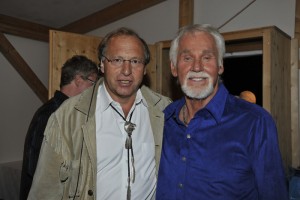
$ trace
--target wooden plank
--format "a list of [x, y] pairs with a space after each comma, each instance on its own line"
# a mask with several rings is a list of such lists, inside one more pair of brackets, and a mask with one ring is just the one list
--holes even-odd
[[163, 89], [162, 81], [163, 77], [162, 76], [162, 72], [163, 68], [162, 66], [164, 61], [163, 56], [162, 49], [163, 51], [163, 42], [158, 42], [155, 44], [156, 48], [156, 68], [157, 66], [156, 73], [156, 85], [157, 87], [155, 91], [166, 96], [168, 95], [162, 93], [162, 87]]
[[222, 33], [222, 37], [223, 36], [225, 41], [227, 42], [232, 40], [237, 41], [241, 40], [257, 38], [261, 38], [263, 35], [262, 29], [260, 28], [256, 29], [244, 30], [228, 32]]
[[157, 89], [156, 91], [174, 100], [178, 99], [183, 96], [183, 93], [180, 87], [177, 82], [176, 78], [171, 74], [170, 61], [169, 57], [170, 41], [164, 41], [160, 42], [156, 42], [157, 59], [157, 65], [156, 63], [157, 71], [156, 79], [157, 85]]
[[226, 53], [232, 53], [236, 52], [251, 51], [261, 50], [263, 49], [262, 40], [263, 39], [259, 39], [255, 41], [246, 41], [235, 43], [226, 42]]
[[60, 28], [60, 30], [69, 32], [80, 33], [85, 33], [91, 31], [108, 24], [138, 12], [144, 9], [148, 8], [164, 1], [166, 0], [124, 0], [97, 12], [90, 15], [63, 27]]
[[156, 77], [157, 75], [157, 67], [156, 69], [157, 58], [156, 47], [157, 46], [148, 44], [148, 45], [150, 52], [151, 57], [150, 62], [146, 67], [146, 71], [147, 71], [143, 81], [143, 83], [149, 87], [154, 91], [158, 90], [157, 89]]
[[156, 71], [157, 71], [155, 79], [156, 81], [156, 85], [157, 87], [155, 91], [168, 97], [174, 100], [173, 95], [172, 97], [172, 92], [174, 89], [172, 81], [171, 83], [172, 76], [170, 68], [169, 53], [170, 46], [171, 44], [171, 40], [167, 40], [165, 41], [156, 42], [155, 44], [156, 48]]
[[49, 43], [50, 47], [50, 51], [49, 78], [49, 99], [54, 95], [55, 90], [59, 90], [60, 81], [61, 73], [61, 68], [67, 59], [68, 59], [75, 55], [84, 55], [92, 60], [97, 63], [99, 63], [97, 49], [101, 39], [100, 37], [84, 35], [72, 33], [53, 30], [50, 30], [50, 39]]
[[193, 24], [194, 14], [194, 0], [180, 0], [179, 3], [179, 28], [184, 26]]
[[226, 42], [231, 42], [229, 41], [233, 40], [236, 42], [245, 40], [249, 39], [254, 40], [258, 38], [262, 38], [264, 35], [264, 31], [273, 29], [275, 30], [284, 36], [289, 38], [289, 36], [285, 33], [279, 29], [275, 26], [269, 26], [267, 27], [263, 27], [251, 29], [248, 29], [236, 31], [222, 33], [223, 37]]
[[271, 113], [272, 113], [271, 108], [271, 101], [275, 100], [271, 98], [271, 79], [273, 79], [271, 72], [273, 70], [271, 64], [272, 66], [272, 57], [271, 57], [273, 52], [272, 51], [271, 45], [272, 39], [273, 39], [269, 29], [268, 28], [266, 29], [262, 29], [261, 31], [262, 35], [263, 55], [263, 66], [262, 70], [263, 76], [262, 84], [263, 98], [263, 107], [268, 111]]
[[293, 39], [291, 42], [291, 141], [292, 163], [292, 167], [296, 168], [300, 166], [300, 147], [299, 143], [300, 139], [299, 126], [299, 77], [299, 72], [298, 67], [299, 61], [298, 57], [299, 53], [299, 43], [298, 39]]
[[296, 0], [295, 19], [295, 38], [299, 39], [298, 40], [299, 43], [300, 41], [300, 0]]
[[0, 32], [0, 50], [4, 56], [12, 65], [15, 69], [21, 76], [33, 91], [35, 92], [42, 102], [46, 102], [47, 100], [47, 94], [48, 92], [46, 88], [43, 84], [31, 69], [25, 61], [19, 54], [9, 41], [5, 36], [4, 34]]
[[0, 14], [0, 31], [4, 33], [10, 34], [26, 38], [28, 38], [36, 40], [48, 42], [49, 38], [49, 36], [48, 32], [50, 28], [50, 27], [30, 22], [7, 16]]
[[279, 144], [283, 160], [286, 170], [291, 166], [292, 162], [291, 134], [292, 132], [291, 126], [292, 126], [291, 114], [292, 110], [291, 87], [291, 43], [290, 38], [281, 32], [276, 29], [270, 29], [268, 34], [266, 31], [267, 36], [264, 42], [267, 47], [268, 44], [269, 48], [268, 53], [269, 53], [268, 58], [269, 64], [266, 64], [266, 67], [270, 66], [269, 72], [270, 76], [270, 93], [271, 113], [277, 125], [278, 135]]

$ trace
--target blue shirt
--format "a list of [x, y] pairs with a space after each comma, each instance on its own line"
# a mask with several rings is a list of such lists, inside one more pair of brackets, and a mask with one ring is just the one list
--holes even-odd
[[255, 200], [259, 199], [266, 200], [283, 200], [288, 199], [287, 186], [287, 180], [286, 180], [279, 149], [276, 126], [270, 114], [261, 107], [257, 105], [247, 102], [229, 94], [226, 88], [221, 83], [216, 94], [206, 107], [198, 111], [187, 127], [179, 120], [179, 114], [180, 110], [185, 103], [184, 98], [170, 104], [165, 111], [165, 122], [162, 153], [158, 175], [157, 194], [157, 200]]

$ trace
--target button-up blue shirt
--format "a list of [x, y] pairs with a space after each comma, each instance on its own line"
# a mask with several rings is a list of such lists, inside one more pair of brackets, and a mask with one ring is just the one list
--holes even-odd
[[285, 176], [279, 149], [276, 126], [270, 114], [261, 107], [257, 105], [247, 102], [229, 94], [223, 84], [219, 84], [219, 89], [216, 94], [206, 107], [198, 111], [187, 127], [179, 120], [179, 114], [180, 110], [185, 103], [184, 98], [170, 104], [165, 111], [165, 122], [163, 142], [163, 147], [158, 177], [157, 192], [157, 200], [254, 200], [258, 199], [267, 200], [283, 200], [288, 199], [287, 188], [287, 182]]

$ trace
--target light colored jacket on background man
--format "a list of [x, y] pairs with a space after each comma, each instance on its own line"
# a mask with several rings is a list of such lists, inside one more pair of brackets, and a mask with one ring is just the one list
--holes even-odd
[[[46, 130], [41, 154], [44, 156], [39, 158], [38, 165], [34, 178], [32, 190], [30, 192], [29, 199], [78, 199], [77, 194], [81, 194], [80, 199], [88, 200], [89, 199], [96, 199], [96, 171], [97, 167], [96, 158], [96, 135], [95, 112], [96, 100], [98, 88], [102, 81], [100, 80], [95, 86], [88, 89], [80, 95], [69, 99], [67, 104], [64, 103], [50, 118]], [[167, 98], [155, 93], [145, 86], [141, 86], [141, 91], [143, 96], [147, 102], [152, 129], [154, 134], [155, 150], [156, 170], [158, 170], [161, 150], [164, 121], [164, 115], [162, 111], [171, 101]], [[49, 181], [54, 184], [51, 189], [47, 187]], [[48, 171], [40, 170], [47, 166]]]

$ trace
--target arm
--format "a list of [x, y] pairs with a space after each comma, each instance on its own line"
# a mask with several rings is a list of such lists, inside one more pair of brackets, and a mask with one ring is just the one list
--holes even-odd
[[23, 163], [22, 168], [22, 172], [20, 188], [20, 199], [27, 199], [28, 195], [32, 182], [33, 177], [35, 172], [38, 159], [41, 146], [43, 139], [44, 132], [49, 116], [50, 115], [47, 116], [41, 112], [37, 112], [33, 118], [30, 124], [26, 137], [24, 146]]
[[283, 200], [288, 199], [287, 186], [287, 182], [284, 171], [280, 152], [278, 142], [276, 125], [271, 117], [267, 117], [261, 119], [253, 132], [254, 136], [253, 157], [253, 169], [255, 174], [259, 195], [259, 199], [264, 199]]
[[60, 172], [63, 165], [63, 158], [60, 152], [61, 152], [62, 141], [61, 139], [59, 125], [56, 120], [55, 115], [52, 115], [49, 120], [45, 132], [45, 138], [42, 145], [37, 167], [28, 199], [36, 199], [40, 200], [45, 199], [62, 199], [63, 195], [63, 184], [60, 179]]

